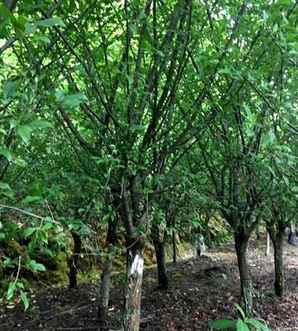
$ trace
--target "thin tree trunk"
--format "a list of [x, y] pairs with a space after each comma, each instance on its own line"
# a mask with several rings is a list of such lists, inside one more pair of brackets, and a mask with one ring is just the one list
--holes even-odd
[[290, 224], [290, 229], [291, 233], [295, 234], [296, 236], [296, 227], [294, 222], [292, 221]]
[[275, 276], [275, 280], [274, 284], [275, 294], [280, 297], [282, 297], [284, 292], [284, 279], [283, 258], [283, 236], [284, 228], [282, 227], [276, 227], [279, 228], [275, 230], [273, 229], [269, 229], [271, 238], [273, 243], [274, 251], [274, 256]]
[[130, 245], [127, 252], [127, 279], [125, 299], [125, 305], [124, 310], [123, 323], [124, 331], [139, 331], [140, 323], [141, 294], [143, 273], [144, 265], [144, 244], [140, 242], [135, 242]]
[[266, 233], [266, 256], [269, 256], [270, 254], [270, 236], [268, 230]]
[[235, 234], [235, 245], [239, 270], [241, 287], [241, 296], [243, 304], [243, 308], [247, 316], [252, 316], [252, 307], [253, 303], [252, 294], [252, 282], [250, 277], [247, 259], [247, 255], [248, 237], [241, 233], [239, 234]]
[[106, 327], [107, 323], [108, 315], [108, 311], [110, 294], [111, 278], [111, 274], [113, 262], [112, 257], [107, 257], [107, 259], [104, 263], [101, 277], [101, 281], [99, 293], [98, 319], [101, 326], [102, 327]]
[[107, 326], [108, 315], [108, 311], [110, 295], [111, 279], [111, 275], [113, 263], [113, 247], [116, 242], [116, 237], [117, 221], [110, 221], [108, 224], [108, 229], [106, 242], [108, 246], [107, 255], [103, 264], [103, 267], [99, 292], [98, 317], [98, 319], [101, 327], [103, 328]]
[[167, 289], [168, 287], [168, 280], [166, 268], [165, 253], [165, 247], [164, 236], [162, 236], [160, 232], [160, 228], [157, 224], [153, 223], [152, 228], [153, 243], [154, 243], [155, 252], [157, 264], [158, 283], [160, 289]]
[[156, 257], [157, 263], [158, 280], [159, 288], [162, 289], [167, 289], [168, 287], [168, 278], [166, 269], [165, 252], [165, 245], [164, 241], [156, 240], [154, 240], [154, 244]]
[[283, 295], [284, 289], [284, 280], [283, 259], [283, 238], [282, 234], [278, 233], [277, 236], [276, 241], [274, 244], [274, 254], [275, 274], [275, 284], [274, 282], [275, 294], [280, 297], [284, 296]]
[[172, 232], [172, 240], [173, 256], [173, 263], [176, 264], [177, 260], [177, 254], [176, 239], [176, 234], [174, 229]]
[[69, 279], [69, 287], [70, 289], [77, 288], [77, 277], [79, 260], [79, 256], [81, 252], [81, 246], [82, 244], [80, 236], [75, 232], [71, 232], [73, 240], [74, 246], [73, 253], [71, 257], [68, 262], [69, 266], [69, 275], [68, 273]]

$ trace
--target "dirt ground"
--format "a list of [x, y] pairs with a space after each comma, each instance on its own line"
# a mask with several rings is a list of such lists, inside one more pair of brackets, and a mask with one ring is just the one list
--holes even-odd
[[[168, 264], [168, 269], [171, 285], [168, 291], [156, 291], [156, 272], [154, 268], [145, 271], [141, 318], [141, 331], [149, 331], [208, 330], [208, 321], [221, 318], [235, 318], [234, 303], [239, 302], [239, 279], [233, 245], [228, 245], [222, 248], [210, 250], [203, 257], [181, 261], [176, 264]], [[0, 307], [0, 331], [33, 331], [37, 330], [52, 331], [98, 330], [96, 318], [96, 286], [92, 284], [81, 284], [77, 290], [70, 290], [66, 288], [44, 287], [32, 295], [33, 308], [25, 314], [21, 306], [14, 308]], [[285, 260], [286, 292], [283, 299], [278, 299], [274, 297], [272, 289], [273, 281], [273, 256], [266, 257], [264, 244], [265, 240], [250, 242], [249, 258], [254, 284], [254, 309], [257, 317], [265, 319], [273, 330], [288, 331], [298, 330], [298, 249], [285, 243]], [[119, 277], [112, 291], [110, 314], [110, 330], [119, 330], [120, 311], [122, 305], [123, 291]]]

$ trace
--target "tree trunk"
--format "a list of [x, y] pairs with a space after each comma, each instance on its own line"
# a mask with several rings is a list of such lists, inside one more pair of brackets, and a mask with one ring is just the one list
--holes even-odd
[[71, 257], [68, 262], [69, 268], [69, 275], [68, 273], [69, 281], [69, 287], [70, 289], [77, 288], [77, 276], [79, 260], [79, 256], [81, 252], [81, 246], [82, 244], [80, 236], [75, 232], [71, 232], [73, 240], [74, 246], [73, 253]]
[[177, 260], [177, 254], [176, 239], [176, 234], [174, 230], [172, 232], [172, 239], [173, 255], [173, 263], [176, 264]]
[[98, 315], [98, 319], [100, 326], [104, 329], [107, 325], [108, 313], [109, 301], [110, 297], [111, 277], [112, 268], [113, 264], [113, 260], [114, 256], [113, 247], [116, 242], [116, 237], [117, 221], [113, 221], [111, 220], [108, 224], [108, 230], [107, 234], [106, 243], [108, 246], [107, 255], [104, 259], [103, 267], [99, 292]]
[[241, 287], [241, 296], [243, 304], [243, 308], [247, 316], [252, 316], [252, 306], [253, 302], [252, 297], [252, 282], [249, 273], [247, 258], [247, 253], [248, 239], [250, 238], [242, 233], [235, 233], [235, 245], [239, 270]]
[[296, 227], [294, 222], [292, 221], [290, 224], [290, 229], [291, 233], [292, 233], [296, 234]]
[[269, 256], [270, 254], [270, 236], [268, 230], [266, 233], [266, 256]]
[[106, 327], [107, 323], [108, 315], [108, 311], [110, 294], [111, 278], [111, 274], [113, 262], [112, 257], [107, 257], [107, 258], [103, 265], [103, 269], [102, 271], [100, 288], [99, 293], [98, 319], [101, 327]]
[[137, 238], [135, 242], [128, 246], [127, 253], [127, 279], [125, 299], [125, 305], [124, 310], [123, 323], [124, 331], [139, 331], [140, 323], [141, 294], [142, 283], [144, 264], [144, 243], [138, 242]]
[[152, 234], [155, 251], [156, 259], [157, 263], [158, 285], [159, 289], [167, 289], [168, 287], [168, 280], [166, 268], [165, 253], [165, 237], [161, 230], [160, 225], [153, 223], [152, 226]]
[[157, 263], [158, 280], [159, 288], [162, 289], [168, 289], [168, 280], [166, 268], [165, 253], [165, 245], [164, 241], [156, 240], [155, 238], [154, 243], [155, 251]]
[[283, 235], [284, 229], [283, 227], [279, 227], [279, 228], [275, 230], [273, 229], [269, 229], [271, 238], [273, 243], [274, 251], [274, 256], [275, 276], [275, 280], [274, 284], [275, 294], [280, 297], [284, 296], [283, 295], [284, 289], [284, 280], [283, 259]]
[[275, 274], [275, 284], [274, 282], [275, 294], [280, 297], [284, 296], [283, 295], [284, 289], [284, 280], [283, 259], [283, 238], [282, 234], [278, 233], [277, 236], [276, 241], [274, 244], [274, 254]]

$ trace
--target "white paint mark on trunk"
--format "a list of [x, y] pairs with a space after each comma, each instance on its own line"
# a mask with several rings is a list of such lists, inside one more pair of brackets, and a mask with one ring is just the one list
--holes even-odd
[[267, 233], [266, 240], [267, 238], [266, 243], [266, 256], [269, 256], [270, 254], [270, 236], [268, 230]]
[[130, 274], [131, 275], [135, 273], [139, 273], [137, 274], [142, 275], [143, 271], [144, 263], [144, 258], [138, 254], [136, 254], [133, 261]]

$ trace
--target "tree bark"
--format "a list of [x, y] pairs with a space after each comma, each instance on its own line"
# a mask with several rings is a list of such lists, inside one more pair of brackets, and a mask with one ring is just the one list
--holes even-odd
[[172, 232], [172, 240], [173, 256], [173, 263], [176, 264], [177, 262], [177, 254], [176, 239], [176, 234], [174, 230]]
[[156, 240], [155, 238], [154, 243], [155, 251], [157, 263], [158, 282], [160, 290], [161, 289], [168, 289], [168, 279], [166, 267], [165, 252], [165, 245], [164, 241]]
[[253, 299], [252, 298], [252, 283], [251, 278], [249, 272], [247, 257], [247, 251], [248, 241], [249, 237], [240, 232], [241, 233], [235, 233], [235, 246], [237, 257], [239, 272], [240, 276], [241, 290], [241, 295], [243, 306], [244, 311], [247, 316], [251, 316], [252, 314]]
[[108, 224], [108, 230], [107, 234], [106, 243], [108, 247], [107, 251], [107, 255], [104, 259], [103, 267], [99, 292], [98, 311], [97, 315], [100, 326], [104, 329], [107, 325], [110, 294], [111, 280], [111, 275], [113, 263], [113, 248], [116, 242], [116, 237], [117, 221], [110, 220]]
[[99, 293], [98, 317], [98, 321], [99, 321], [101, 327], [106, 327], [107, 323], [108, 315], [108, 311], [110, 294], [111, 278], [111, 274], [113, 262], [112, 257], [107, 257], [105, 263], [104, 261], [103, 268], [101, 277], [101, 281]]
[[77, 276], [79, 264], [79, 256], [81, 252], [81, 248], [82, 244], [81, 240], [80, 235], [75, 232], [71, 232], [73, 240], [74, 246], [73, 253], [71, 257], [68, 262], [69, 266], [69, 275], [68, 273], [69, 279], [69, 287], [70, 289], [77, 288]]
[[166, 268], [165, 253], [165, 237], [161, 230], [159, 225], [153, 222], [152, 227], [152, 234], [155, 251], [156, 259], [157, 263], [158, 285], [159, 289], [167, 289], [168, 287], [168, 280]]
[[269, 231], [271, 239], [273, 243], [274, 253], [275, 278], [274, 286], [275, 294], [280, 297], [282, 297], [284, 292], [284, 278], [283, 257], [283, 237], [284, 227], [280, 226], [281, 227], [277, 226], [277, 229], [269, 228]]
[[274, 244], [274, 254], [275, 274], [275, 284], [274, 282], [275, 293], [277, 296], [282, 297], [284, 292], [284, 280], [283, 259], [283, 238], [280, 232], [277, 236], [276, 241]]
[[123, 325], [124, 331], [139, 331], [140, 323], [141, 294], [142, 283], [144, 264], [144, 243], [142, 243], [143, 239], [136, 239], [135, 243], [131, 243], [128, 247], [127, 252], [127, 279], [125, 299], [125, 303], [123, 319]]

